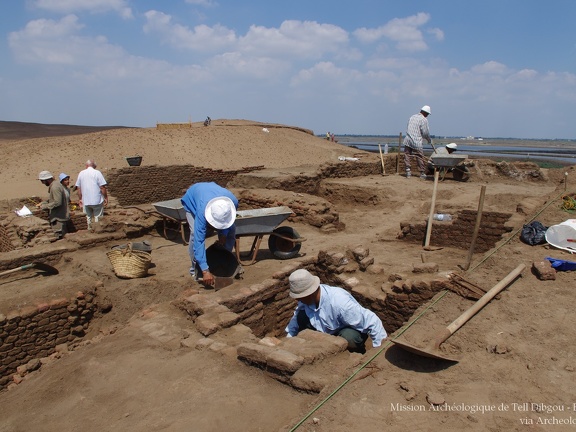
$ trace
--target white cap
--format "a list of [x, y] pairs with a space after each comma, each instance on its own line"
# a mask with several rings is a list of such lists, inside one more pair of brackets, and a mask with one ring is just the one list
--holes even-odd
[[426, 105], [424, 105], [421, 109], [421, 111], [428, 113], [426, 114], [431, 114], [431, 110], [430, 106]]
[[298, 299], [305, 297], [315, 292], [319, 287], [320, 283], [320, 279], [304, 269], [298, 269], [292, 273], [289, 277], [290, 291], [290, 297]]
[[455, 149], [457, 149], [457, 144], [455, 143], [450, 143], [446, 145], [446, 148]]
[[207, 203], [205, 210], [205, 217], [207, 222], [213, 227], [218, 230], [226, 229], [233, 225], [236, 217], [236, 210], [234, 202], [230, 198], [223, 196], [214, 198]]
[[53, 175], [48, 171], [41, 171], [39, 174], [38, 179], [41, 180], [45, 180], [52, 179], [53, 177]]

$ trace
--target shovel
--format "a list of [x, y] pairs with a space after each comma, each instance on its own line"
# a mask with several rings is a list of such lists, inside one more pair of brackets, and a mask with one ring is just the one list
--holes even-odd
[[412, 353], [426, 357], [454, 362], [458, 362], [458, 360], [447, 356], [440, 350], [440, 345], [444, 342], [489, 302], [493, 298], [499, 293], [520, 274], [525, 268], [525, 264], [520, 264], [502, 280], [485, 294], [471, 307], [462, 314], [440, 333], [424, 348], [417, 347], [405, 341], [401, 341], [396, 339], [391, 341], [395, 344]]
[[2, 276], [19, 271], [34, 268], [44, 272], [46, 276], [47, 275], [51, 275], [59, 273], [57, 269], [47, 264], [36, 262], [35, 263], [27, 264], [14, 269], [8, 270], [0, 273], [0, 276]]

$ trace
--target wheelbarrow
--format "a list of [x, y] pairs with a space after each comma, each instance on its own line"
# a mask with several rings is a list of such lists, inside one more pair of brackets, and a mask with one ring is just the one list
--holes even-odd
[[188, 245], [188, 239], [185, 233], [185, 227], [187, 223], [186, 212], [179, 197], [175, 199], [158, 202], [152, 204], [157, 211], [146, 212], [149, 213], [154, 213], [163, 219], [163, 232], [165, 237], [170, 240], [173, 240], [179, 233], [185, 246]]
[[469, 156], [462, 154], [447, 154], [445, 155], [436, 155], [430, 159], [429, 163], [433, 168], [434, 170], [438, 170], [440, 174], [440, 178], [443, 182], [447, 173], [452, 173], [454, 180], [461, 181], [467, 181], [470, 177], [468, 169], [464, 164], [464, 162]]
[[[283, 260], [292, 258], [298, 255], [301, 248], [301, 243], [306, 240], [301, 237], [293, 228], [286, 226], [277, 226], [293, 214], [292, 210], [286, 206], [266, 208], [238, 211], [236, 217], [236, 240], [235, 251], [239, 262], [244, 265], [250, 265], [255, 263], [257, 254], [264, 236], [269, 234], [268, 245], [269, 249], [275, 257]], [[241, 237], [253, 237], [252, 246], [248, 252], [241, 252], [240, 241]]]

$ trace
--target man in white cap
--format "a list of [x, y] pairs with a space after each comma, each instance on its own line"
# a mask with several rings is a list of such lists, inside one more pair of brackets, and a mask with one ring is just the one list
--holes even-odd
[[70, 218], [68, 199], [64, 186], [59, 182], [54, 181], [54, 178], [49, 171], [43, 171], [39, 173], [38, 179], [48, 188], [49, 195], [48, 200], [37, 204], [38, 208], [44, 209], [49, 211], [49, 221], [52, 229], [57, 240], [62, 239], [67, 232], [67, 225]]
[[290, 289], [290, 297], [298, 299], [298, 305], [291, 320], [285, 330], [288, 337], [295, 337], [301, 330], [310, 329], [343, 337], [348, 341], [348, 351], [366, 353], [365, 342], [370, 336], [373, 347], [379, 347], [387, 335], [382, 323], [375, 313], [361, 306], [350, 293], [341, 288], [331, 286], [320, 283], [320, 279], [304, 269], [295, 270], [289, 277]]
[[186, 212], [187, 221], [190, 229], [189, 252], [192, 264], [190, 274], [197, 279], [196, 266], [200, 268], [202, 275], [202, 280], [205, 285], [213, 286], [215, 282], [214, 277], [209, 268], [206, 257], [206, 238], [213, 230], [217, 230], [218, 238], [217, 242], [231, 252], [235, 244], [235, 225], [236, 211], [238, 207], [238, 199], [228, 190], [213, 182], [200, 182], [192, 185], [181, 199], [182, 204]]
[[407, 179], [411, 177], [411, 159], [415, 157], [420, 173], [420, 178], [425, 180], [427, 178], [426, 173], [426, 163], [423, 151], [423, 140], [427, 140], [431, 144], [431, 140], [427, 118], [431, 113], [430, 106], [426, 105], [421, 108], [419, 113], [411, 116], [408, 123], [406, 135], [403, 141], [404, 149], [404, 156], [406, 175]]
[[88, 230], [92, 230], [92, 223], [97, 222], [104, 216], [104, 207], [108, 204], [107, 183], [100, 171], [96, 169], [97, 166], [95, 160], [87, 160], [85, 164], [86, 168], [79, 173], [75, 186], [76, 186], [80, 205], [86, 215]]
[[[435, 166], [434, 163], [434, 158], [448, 155], [453, 153], [457, 151], [457, 143], [450, 143], [443, 147], [436, 147], [433, 153], [430, 155], [427, 166], [427, 174], [433, 174]], [[469, 176], [469, 172], [467, 167], [462, 163], [454, 167], [448, 169], [449, 172], [454, 172], [458, 180], [464, 181], [468, 180]], [[457, 173], [454, 171], [459, 171]]]

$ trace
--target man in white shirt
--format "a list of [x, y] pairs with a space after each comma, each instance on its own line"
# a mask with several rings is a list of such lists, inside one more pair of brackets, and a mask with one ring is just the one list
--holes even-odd
[[101, 172], [97, 170], [95, 161], [91, 160], [87, 160], [85, 164], [86, 168], [79, 173], [75, 186], [76, 186], [79, 199], [79, 205], [82, 207], [87, 218], [88, 230], [92, 230], [92, 223], [97, 222], [101, 219], [104, 213], [104, 208], [108, 203], [107, 184]]
[[348, 341], [348, 351], [366, 353], [365, 342], [370, 336], [373, 347], [379, 347], [387, 335], [381, 321], [375, 313], [361, 306], [348, 291], [341, 288], [320, 284], [320, 279], [304, 269], [295, 270], [289, 277], [290, 289], [290, 296], [298, 300], [298, 305], [291, 320], [285, 330], [288, 337], [296, 336], [301, 330], [310, 329], [342, 337]]

